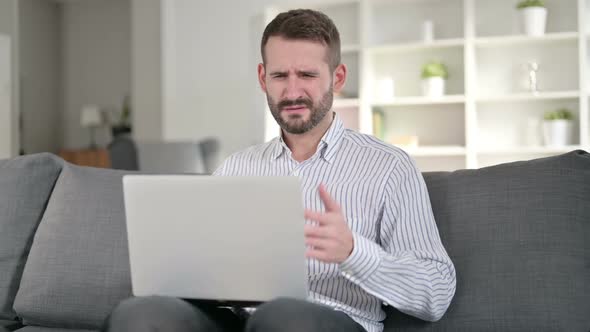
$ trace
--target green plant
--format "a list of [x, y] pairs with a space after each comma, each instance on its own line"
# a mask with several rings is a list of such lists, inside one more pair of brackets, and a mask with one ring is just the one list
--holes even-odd
[[131, 115], [130, 100], [129, 96], [125, 96], [124, 98], [122, 110], [119, 123], [123, 126], [130, 126], [131, 119]]
[[445, 79], [449, 78], [448, 77], [448, 71], [446, 66], [442, 63], [433, 61], [428, 63], [423, 66], [422, 71], [421, 77], [424, 79], [434, 77], [441, 77]]
[[520, 1], [517, 5], [517, 8], [520, 9], [531, 7], [545, 7], [544, 1], [542, 0], [522, 0], [524, 1]]
[[544, 118], [546, 120], [570, 120], [574, 117], [573, 116], [571, 111], [565, 108], [562, 108], [555, 111], [552, 111], [545, 113]]

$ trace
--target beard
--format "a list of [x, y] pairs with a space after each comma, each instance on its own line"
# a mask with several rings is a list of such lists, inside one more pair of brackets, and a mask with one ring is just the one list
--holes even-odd
[[[267, 94], [267, 101], [272, 115], [281, 128], [288, 133], [293, 134], [302, 134], [308, 132], [319, 124], [329, 112], [332, 107], [333, 99], [333, 88], [331, 87], [322, 97], [316, 105], [308, 98], [299, 98], [292, 100], [285, 99], [277, 103]], [[283, 114], [284, 107], [297, 106], [300, 105], [304, 105], [310, 112], [309, 120], [305, 120], [301, 114], [286, 114], [284, 119]]]

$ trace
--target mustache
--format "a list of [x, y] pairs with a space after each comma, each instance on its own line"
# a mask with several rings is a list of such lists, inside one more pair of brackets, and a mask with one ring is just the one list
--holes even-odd
[[280, 110], [286, 107], [304, 105], [309, 109], [311, 109], [313, 105], [312, 101], [310, 99], [304, 98], [298, 98], [296, 99], [288, 100], [283, 100], [278, 103], [277, 106]]

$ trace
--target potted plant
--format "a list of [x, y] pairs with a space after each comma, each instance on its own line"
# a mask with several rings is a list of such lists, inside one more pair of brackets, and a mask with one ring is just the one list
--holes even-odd
[[132, 130], [131, 125], [131, 109], [130, 105], [129, 96], [125, 96], [123, 103], [123, 106], [117, 120], [113, 121], [114, 122], [111, 127], [112, 135], [114, 137], [125, 134], [129, 134]]
[[517, 3], [517, 8], [521, 14], [522, 23], [524, 30], [525, 34], [529, 36], [543, 36], [545, 33], [546, 22], [547, 16], [547, 10], [545, 7], [544, 1], [540, 0], [524, 0]]
[[572, 119], [573, 117], [572, 112], [567, 109], [563, 108], [558, 110], [546, 113], [544, 117], [543, 130], [545, 145], [550, 146], [566, 146], [572, 144], [573, 132], [573, 123]]
[[421, 75], [422, 79], [423, 94], [428, 97], [434, 98], [443, 96], [445, 93], [445, 84], [448, 77], [448, 72], [447, 68], [444, 64], [440, 62], [433, 61], [428, 63], [423, 66]]

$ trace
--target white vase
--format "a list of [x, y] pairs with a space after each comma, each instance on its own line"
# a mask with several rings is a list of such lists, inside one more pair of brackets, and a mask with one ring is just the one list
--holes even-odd
[[440, 77], [431, 77], [422, 80], [423, 95], [430, 98], [437, 98], [441, 97], [445, 95], [445, 84], [446, 82], [444, 78]]
[[375, 92], [376, 92], [375, 96], [378, 100], [387, 101], [393, 99], [395, 95], [395, 83], [393, 77], [386, 77], [378, 80], [376, 85], [377, 85]]
[[545, 120], [543, 123], [543, 133], [546, 146], [560, 147], [564, 146], [571, 145], [573, 140], [573, 124], [571, 120]]
[[547, 9], [543, 7], [527, 7], [520, 10], [521, 14], [524, 33], [528, 36], [543, 36], [545, 33], [547, 14]]
[[429, 43], [433, 42], [434, 38], [434, 26], [432, 21], [428, 20], [427, 20], [423, 22], [422, 27], [422, 36], [423, 40], [425, 43]]

